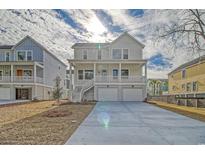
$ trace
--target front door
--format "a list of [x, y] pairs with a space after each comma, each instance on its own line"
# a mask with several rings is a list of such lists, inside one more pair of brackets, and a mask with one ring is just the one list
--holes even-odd
[[23, 76], [23, 70], [17, 70], [17, 76]]

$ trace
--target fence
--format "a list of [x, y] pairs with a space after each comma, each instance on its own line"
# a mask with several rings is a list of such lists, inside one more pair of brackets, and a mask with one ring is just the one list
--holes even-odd
[[174, 104], [187, 106], [194, 107], [203, 107], [204, 109], [205, 105], [205, 98], [201, 98], [193, 97], [192, 98], [186, 97], [177, 97], [173, 95], [167, 95], [165, 96], [148, 96], [147, 100], [150, 101], [158, 101], [168, 103]]

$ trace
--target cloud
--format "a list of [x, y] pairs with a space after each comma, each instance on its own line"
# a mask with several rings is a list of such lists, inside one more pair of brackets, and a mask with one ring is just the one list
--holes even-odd
[[[0, 44], [14, 44], [27, 35], [31, 36], [47, 48], [65, 62], [67, 58], [73, 57], [73, 52], [70, 47], [77, 42], [107, 42], [113, 40], [123, 32], [127, 31], [137, 39], [146, 45], [143, 52], [144, 59], [149, 59], [148, 77], [167, 77], [167, 73], [178, 66], [196, 57], [192, 55], [194, 53], [187, 51], [183, 44], [186, 41], [182, 40], [178, 48], [174, 50], [171, 45], [170, 40], [162, 40], [157, 42], [157, 36], [160, 30], [168, 24], [172, 24], [180, 19], [180, 14], [181, 10], [76, 10], [73, 9], [69, 10], [0, 10]], [[158, 32], [157, 27], [161, 27]]]

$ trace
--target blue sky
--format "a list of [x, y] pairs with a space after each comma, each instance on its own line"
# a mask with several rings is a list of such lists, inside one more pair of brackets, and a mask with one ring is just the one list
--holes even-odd
[[169, 47], [169, 43], [165, 40], [156, 45], [154, 40], [157, 34], [156, 27], [159, 25], [164, 25], [173, 22], [176, 17], [177, 19], [177, 10], [144, 10], [140, 9], [126, 10], [101, 10], [97, 9], [93, 10], [64, 10], [57, 9], [53, 10], [0, 10], [0, 44], [14, 44], [26, 35], [30, 35], [31, 36], [50, 50], [65, 63], [67, 58], [72, 58], [73, 52], [70, 47], [77, 42], [107, 42], [115, 39], [124, 32], [127, 31], [137, 39], [146, 45], [143, 52], [143, 58], [148, 60], [148, 76], [151, 78], [159, 77], [166, 78], [169, 71], [170, 71], [187, 60], [190, 60], [190, 56], [183, 51], [179, 50], [179, 51], [182, 56], [176, 56], [169, 51], [173, 50]]

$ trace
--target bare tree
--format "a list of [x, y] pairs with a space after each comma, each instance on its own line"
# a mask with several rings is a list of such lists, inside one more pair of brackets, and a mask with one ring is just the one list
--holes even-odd
[[63, 93], [63, 89], [64, 88], [60, 87], [61, 79], [58, 75], [54, 80], [55, 84], [55, 88], [53, 92], [53, 98], [57, 100], [57, 103], [60, 103], [60, 99]]
[[179, 14], [177, 14], [178, 18], [178, 20], [167, 25], [163, 25], [163, 27], [159, 27], [157, 28], [159, 32], [158, 38], [161, 39], [168, 39], [172, 41], [175, 47], [177, 47], [177, 45], [183, 45], [192, 50], [192, 51], [196, 51], [199, 53], [199, 57], [201, 52], [205, 51], [205, 10], [199, 10], [195, 9], [195, 10], [190, 9], [188, 10], [178, 10]]

